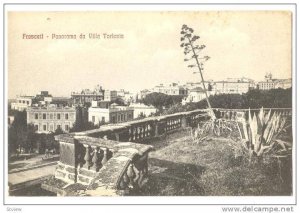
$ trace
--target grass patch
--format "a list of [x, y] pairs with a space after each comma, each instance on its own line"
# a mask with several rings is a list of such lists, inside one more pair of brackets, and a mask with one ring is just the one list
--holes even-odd
[[286, 159], [279, 168], [276, 158], [250, 164], [241, 157], [235, 158], [233, 149], [229, 146], [229, 139], [221, 138], [214, 138], [198, 143], [193, 142], [188, 131], [182, 131], [165, 137], [164, 139], [152, 143], [156, 151], [149, 155], [149, 181], [146, 188], [138, 194], [155, 196], [159, 195], [166, 196], [180, 196], [184, 195], [195, 196], [251, 196], [292, 195], [291, 166], [291, 159]]

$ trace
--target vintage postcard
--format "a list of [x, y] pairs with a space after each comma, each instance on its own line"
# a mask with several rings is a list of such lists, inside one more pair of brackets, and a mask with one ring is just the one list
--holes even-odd
[[[295, 200], [295, 154], [295, 86], [294, 72], [295, 13], [293, 5], [280, 8], [264, 7], [223, 10], [211, 6], [206, 9], [195, 5], [195, 9], [166, 9], [156, 10], [129, 8], [118, 10], [111, 6], [104, 10], [95, 5], [94, 9], [63, 9], [58, 6], [54, 8], [45, 6], [40, 10], [33, 5], [23, 10], [7, 7], [5, 14], [6, 27], [5, 34], [6, 50], [5, 133], [6, 164], [5, 195], [10, 202], [21, 197], [28, 199], [30, 204], [36, 198], [47, 199], [54, 204], [78, 202], [97, 203], [98, 198], [103, 203], [124, 203], [124, 198], [131, 204], [164, 204], [218, 204], [293, 204]], [[293, 206], [284, 206], [286, 212], [292, 210]], [[243, 198], [252, 197], [252, 201]], [[162, 197], [169, 200], [158, 200]]]

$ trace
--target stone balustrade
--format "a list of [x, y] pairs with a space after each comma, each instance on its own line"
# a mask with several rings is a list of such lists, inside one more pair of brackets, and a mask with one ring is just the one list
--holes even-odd
[[[210, 119], [208, 110], [195, 110], [193, 111], [185, 112], [162, 116], [153, 117], [122, 123], [104, 125], [97, 129], [81, 132], [58, 135], [56, 138], [60, 145], [60, 160], [57, 166], [54, 176], [42, 184], [43, 188], [63, 196], [70, 195], [89, 195], [93, 196], [102, 195], [118, 195], [123, 194], [133, 189], [139, 189], [147, 182], [148, 172], [148, 153], [153, 150], [152, 146], [143, 143], [150, 139], [161, 136], [186, 127], [197, 127], [198, 123]], [[230, 120], [245, 120], [247, 115], [247, 109], [214, 109], [217, 118], [222, 118]], [[277, 109], [283, 114], [287, 116], [291, 115], [291, 109]], [[253, 109], [254, 113], [259, 111]]]
[[[214, 108], [214, 112], [215, 112], [217, 118], [222, 118], [228, 120], [238, 120], [244, 118], [247, 120], [248, 120], [248, 115], [249, 109], [230, 109]], [[270, 110], [272, 111], [270, 112], [277, 112], [281, 113], [281, 115], [286, 117], [291, 118], [292, 114], [292, 109], [290, 108], [264, 108], [264, 111], [267, 112]], [[258, 114], [260, 110], [261, 109], [250, 109], [250, 112], [253, 117], [254, 112], [255, 113]]]

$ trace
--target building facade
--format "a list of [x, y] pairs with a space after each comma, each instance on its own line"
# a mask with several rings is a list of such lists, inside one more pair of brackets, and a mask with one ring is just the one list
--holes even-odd
[[35, 96], [20, 96], [16, 98], [16, 102], [11, 103], [11, 109], [19, 111], [23, 111], [25, 110], [32, 105], [34, 97]]
[[104, 93], [104, 100], [107, 101], [112, 101], [116, 100], [118, 96], [118, 92], [114, 90], [105, 90]]
[[129, 107], [125, 106], [118, 106], [114, 104], [113, 104], [108, 107], [99, 107], [99, 105], [93, 102], [91, 107], [88, 110], [88, 120], [94, 124], [97, 125], [105, 123], [119, 123], [129, 121], [133, 119], [133, 109]]
[[69, 132], [70, 130], [73, 126], [76, 120], [76, 111], [75, 107], [58, 107], [54, 105], [48, 105], [50, 106], [42, 107], [29, 107], [27, 110], [27, 124], [33, 124], [37, 133], [48, 133], [55, 132], [56, 129], [60, 128], [65, 132]]
[[84, 89], [80, 92], [72, 92], [71, 95], [71, 99], [73, 103], [73, 104], [78, 105], [89, 103], [90, 103], [93, 101], [99, 101], [104, 99], [104, 91], [101, 86], [97, 85], [95, 89], [93, 90], [88, 89]]
[[[183, 98], [182, 102], [182, 106], [183, 105], [187, 104], [185, 103], [198, 102], [206, 98], [205, 91], [205, 90], [200, 87], [195, 87], [197, 88], [194, 88], [190, 90], [189, 91], [189, 95], [187, 97]], [[211, 92], [208, 91], [208, 96], [211, 95]]]
[[266, 90], [282, 88], [283, 89], [291, 88], [292, 86], [292, 79], [274, 79], [272, 78], [272, 74], [268, 73], [270, 74], [266, 74], [265, 77], [264, 81], [262, 81], [258, 82], [258, 88], [261, 90]]
[[149, 116], [157, 112], [158, 110], [153, 106], [148, 106], [144, 104], [140, 103], [133, 103], [135, 104], [131, 104], [128, 106], [134, 110], [134, 119], [139, 117], [142, 116], [148, 117]]
[[172, 83], [172, 84], [166, 86], [166, 85], [161, 84], [157, 86], [155, 86], [152, 90], [152, 92], [163, 93], [169, 95], [186, 95], [188, 94], [188, 90], [182, 86], [176, 83]]

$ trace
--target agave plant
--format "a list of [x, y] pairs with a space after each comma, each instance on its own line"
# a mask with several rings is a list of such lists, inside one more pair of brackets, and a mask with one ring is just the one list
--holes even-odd
[[246, 142], [250, 157], [255, 156], [262, 157], [260, 156], [270, 155], [274, 157], [285, 156], [290, 155], [291, 147], [291, 143], [280, 140], [278, 137], [283, 131], [285, 127], [286, 122], [286, 118], [282, 116], [280, 112], [274, 112], [273, 115], [270, 109], [267, 114], [262, 107], [256, 117], [255, 112], [252, 117], [249, 108], [249, 119], [247, 131], [248, 134], [247, 137], [248, 140]]

